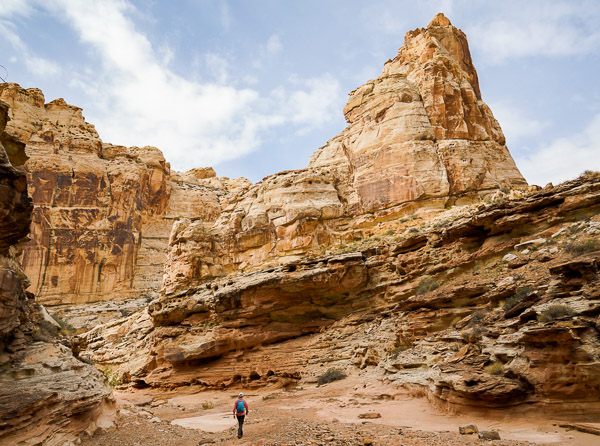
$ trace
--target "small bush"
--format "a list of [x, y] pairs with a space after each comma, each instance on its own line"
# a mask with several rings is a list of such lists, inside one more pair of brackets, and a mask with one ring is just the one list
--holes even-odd
[[420, 229], [413, 227], [409, 229], [409, 233], [417, 233], [420, 231], [418, 230]]
[[111, 387], [115, 387], [121, 384], [121, 380], [118, 375], [118, 372], [114, 372], [112, 368], [108, 366], [106, 366], [102, 369], [102, 373], [105, 377], [108, 383]]
[[392, 236], [394, 234], [394, 230], [391, 229], [387, 231], [382, 235], [387, 236]]
[[215, 403], [212, 401], [206, 401], [202, 402], [201, 406], [203, 410], [213, 409], [215, 407]]
[[39, 328], [42, 333], [43, 334], [49, 337], [56, 337], [59, 329], [53, 324], [51, 322], [44, 320], [42, 320], [39, 325]]
[[572, 309], [568, 306], [563, 304], [554, 304], [549, 307], [538, 316], [538, 321], [543, 322], [547, 322], [566, 316], [572, 316], [574, 313]]
[[533, 292], [533, 290], [530, 286], [526, 286], [521, 288], [511, 297], [507, 299], [503, 307], [503, 311], [508, 311], [521, 302]]
[[75, 330], [73, 326], [63, 319], [57, 316], [52, 316], [55, 320], [60, 326], [60, 333], [64, 335], [70, 335], [74, 334]]
[[509, 194], [510, 192], [510, 188], [508, 186], [504, 186], [500, 188], [500, 191], [505, 194]]
[[485, 367], [485, 372], [489, 374], [497, 376], [505, 374], [504, 373], [504, 368], [502, 363], [498, 361], [495, 362]]
[[416, 289], [416, 295], [421, 295], [433, 290], [438, 289], [439, 285], [434, 279], [430, 278], [423, 278], [420, 282]]
[[323, 374], [318, 377], [317, 382], [320, 386], [321, 385], [346, 378], [348, 376], [344, 372], [338, 369], [333, 368], [329, 369]]
[[595, 251], [600, 250], [600, 242], [595, 239], [589, 239], [584, 242], [572, 242], [568, 243], [565, 247], [565, 251], [573, 256], [578, 256], [586, 253]]
[[479, 310], [474, 313], [473, 314], [470, 321], [469, 320], [469, 325], [470, 327], [474, 327], [480, 324], [483, 319], [485, 318], [485, 314], [484, 312]]

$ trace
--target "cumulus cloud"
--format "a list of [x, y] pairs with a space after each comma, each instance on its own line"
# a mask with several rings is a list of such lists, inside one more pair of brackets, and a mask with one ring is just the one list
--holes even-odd
[[[77, 0], [53, 0], [38, 4], [74, 29], [82, 43], [92, 50], [100, 65], [74, 71], [69, 85], [80, 88], [90, 99], [84, 111], [90, 122], [94, 123], [104, 141], [125, 145], [151, 145], [159, 147], [175, 168], [180, 170], [203, 165], [213, 165], [245, 155], [257, 147], [268, 130], [276, 126], [288, 125], [297, 131], [322, 125], [333, 116], [333, 104], [339, 100], [339, 84], [331, 75], [304, 80], [287, 89], [281, 88], [265, 96], [250, 88], [237, 88], [228, 77], [228, 61], [218, 54], [207, 54], [202, 62], [212, 79], [192, 80], [175, 73], [166, 65], [174, 57], [171, 49], [154, 48], [148, 38], [137, 29], [130, 16], [136, 11], [131, 4], [122, 0], [104, 0], [92, 2]], [[271, 51], [278, 51], [281, 44], [275, 37], [270, 43]], [[38, 61], [38, 69], [52, 70]]]
[[[597, 21], [600, 17], [600, 9], [597, 4], [589, 3], [588, 7], [584, 8], [571, 2], [545, 2], [534, 1], [503, 4], [503, 7], [514, 8], [511, 16], [498, 19], [483, 20], [480, 24], [468, 27], [467, 32], [473, 47], [482, 54], [488, 64], [501, 64], [511, 59], [538, 56], [558, 57], [589, 54], [600, 49], [600, 32], [597, 27]], [[487, 17], [493, 17], [493, 11]]]
[[569, 179], [573, 179], [586, 170], [600, 170], [600, 121], [600, 114], [596, 114], [585, 129], [579, 133], [558, 139], [542, 146], [528, 154], [516, 157], [517, 164], [523, 174], [530, 183], [544, 185], [548, 182], [558, 183]]
[[520, 107], [507, 100], [504, 100], [488, 104], [493, 111], [495, 117], [500, 124], [509, 144], [510, 144], [524, 137], [532, 136], [540, 133], [543, 129], [547, 127], [548, 123], [540, 121], [531, 117]]
[[[60, 65], [52, 61], [39, 56], [30, 50], [18, 35], [15, 26], [10, 22], [6, 20], [0, 20], [0, 34], [20, 55], [24, 61], [27, 68], [31, 73], [37, 76], [53, 77], [61, 73]], [[29, 6], [19, 9], [15, 7], [13, 8], [2, 6], [0, 9], [0, 17], [9, 17], [14, 14], [27, 14], [31, 11]], [[7, 5], [11, 5], [10, 1]]]

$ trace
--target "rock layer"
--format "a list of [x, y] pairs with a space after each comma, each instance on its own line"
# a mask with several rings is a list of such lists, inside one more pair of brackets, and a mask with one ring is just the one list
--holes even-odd
[[404, 231], [354, 247], [356, 251], [291, 262], [282, 266], [232, 276], [165, 296], [151, 304], [148, 310], [96, 328], [83, 336], [86, 357], [111, 367], [122, 382], [140, 386], [163, 386], [198, 385], [202, 387], [259, 386], [269, 382], [313, 382], [326, 365], [346, 370], [363, 369], [374, 379], [383, 379], [428, 395], [434, 403], [458, 409], [536, 404], [534, 410], [569, 409], [573, 415], [598, 413], [600, 409], [594, 389], [600, 384], [600, 297], [597, 292], [600, 281], [600, 175], [595, 174], [514, 200], [500, 199], [496, 203], [448, 210], [415, 230], [414, 222], [407, 222]]
[[[43, 311], [34, 303], [32, 294], [24, 291], [29, 282], [16, 259], [17, 252], [14, 245], [28, 234], [33, 206], [27, 194], [26, 173], [14, 167], [11, 162], [17, 164], [25, 160], [24, 147], [3, 132], [8, 119], [8, 106], [0, 101], [0, 189], [0, 444], [34, 444], [61, 445], [76, 438], [84, 431], [91, 433], [99, 426], [109, 426], [113, 417], [111, 392], [102, 375], [96, 368], [75, 358], [70, 349], [47, 338], [43, 331], [48, 329], [49, 321], [45, 320]], [[6, 140], [10, 149], [8, 155], [3, 145]]]
[[216, 220], [193, 219], [181, 220], [174, 225], [165, 280], [167, 293], [188, 288], [200, 282], [241, 270], [282, 263], [308, 255], [314, 255], [334, 245], [379, 234], [382, 222], [428, 209], [437, 209], [471, 202], [477, 197], [501, 188], [521, 190], [527, 186], [508, 151], [501, 129], [488, 107], [481, 99], [477, 75], [471, 59], [465, 35], [442, 15], [438, 15], [427, 28], [409, 32], [396, 58], [386, 63], [381, 75], [352, 92], [344, 111], [349, 127], [314, 153], [307, 169], [280, 173], [266, 178], [229, 202]]
[[32, 279], [31, 291], [37, 295], [39, 301], [50, 305], [87, 302], [132, 297], [154, 292], [160, 286], [166, 254], [166, 247], [174, 218], [192, 215], [209, 219], [217, 213], [218, 200], [213, 187], [198, 184], [215, 174], [211, 169], [191, 171], [185, 175], [172, 174], [161, 152], [153, 147], [131, 148], [103, 144], [93, 126], [85, 122], [80, 108], [69, 105], [60, 99], [45, 104], [42, 92], [37, 89], [24, 89], [15, 84], [1, 84], [0, 98], [8, 103], [11, 120], [6, 129], [7, 138], [23, 144], [29, 160], [25, 163], [30, 193], [35, 206], [30, 241], [24, 246], [21, 260], [25, 271]]

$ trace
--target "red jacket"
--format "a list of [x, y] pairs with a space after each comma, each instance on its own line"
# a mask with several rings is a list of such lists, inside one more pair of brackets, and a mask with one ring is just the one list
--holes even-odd
[[[234, 405], [233, 413], [236, 415], [241, 416], [246, 415], [246, 414], [248, 411], [248, 405], [246, 401], [244, 400], [237, 399]], [[237, 409], [238, 401], [243, 401], [244, 409], [244, 411], [242, 412], [238, 412]]]

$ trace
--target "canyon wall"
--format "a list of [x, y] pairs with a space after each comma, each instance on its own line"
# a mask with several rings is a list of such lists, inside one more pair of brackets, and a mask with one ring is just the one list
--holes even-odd
[[8, 105], [0, 101], [0, 444], [32, 444], [61, 445], [76, 439], [85, 431], [91, 434], [98, 426], [109, 427], [114, 417], [114, 405], [110, 389], [101, 373], [93, 366], [74, 357], [72, 351], [53, 337], [59, 329], [58, 324], [49, 317], [43, 308], [34, 303], [34, 295], [24, 290], [30, 283], [17, 260], [19, 243], [27, 236], [32, 218], [33, 205], [28, 195], [26, 172], [12, 166], [22, 164], [26, 158], [23, 145], [4, 132], [8, 118]]
[[26, 274], [31, 278], [31, 290], [40, 302], [50, 305], [80, 303], [153, 295], [160, 287], [166, 255], [166, 250], [173, 219], [190, 215], [210, 220], [220, 212], [218, 194], [226, 193], [226, 187], [217, 179], [207, 186], [200, 184], [215, 176], [213, 169], [196, 169], [184, 175], [172, 173], [161, 152], [154, 147], [130, 148], [103, 144], [93, 126], [84, 121], [81, 109], [67, 104], [61, 98], [45, 105], [43, 93], [37, 89], [24, 89], [15, 84], [1, 84], [0, 98], [8, 104], [11, 119], [6, 128], [7, 139], [24, 145], [28, 159], [25, 164], [30, 193], [34, 206], [30, 242], [24, 245], [21, 261]]
[[427, 28], [409, 32], [396, 58], [386, 63], [381, 75], [352, 92], [344, 111], [349, 127], [314, 153], [307, 169], [285, 172], [270, 176], [230, 201], [216, 220], [188, 219], [178, 221], [173, 228], [165, 280], [167, 293], [187, 288], [197, 283], [235, 272], [282, 263], [305, 256], [313, 256], [333, 246], [377, 235], [391, 228], [385, 222], [405, 216], [472, 202], [499, 189], [526, 190], [527, 184], [518, 170], [505, 144], [505, 138], [489, 108], [481, 99], [477, 75], [471, 59], [465, 35], [441, 15], [437, 15]]
[[308, 169], [280, 173], [231, 193], [214, 216], [179, 219], [172, 227], [163, 293], [142, 310], [94, 329], [80, 336], [85, 357], [112, 368], [115, 380], [125, 386], [223, 388], [242, 385], [250, 388], [271, 384], [314, 383], [327, 366], [393, 383], [429, 397], [435, 404], [456, 409], [519, 406], [589, 415], [600, 411], [596, 390], [600, 383], [600, 295], [600, 176], [593, 172], [560, 186], [528, 189], [507, 150], [502, 132], [482, 98], [464, 34], [438, 14], [427, 28], [409, 32], [396, 58], [386, 64], [381, 77], [352, 92], [345, 113], [350, 126], [314, 154]]

